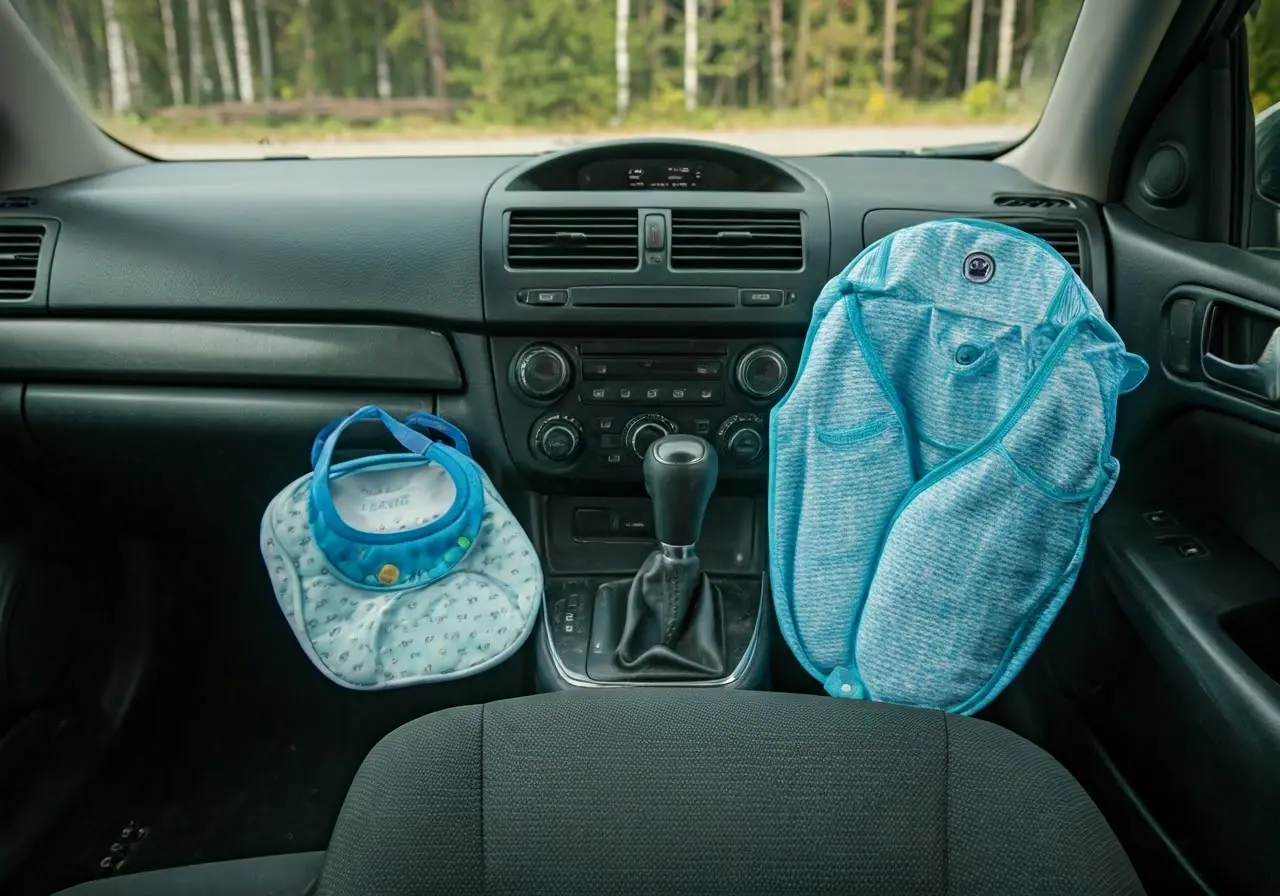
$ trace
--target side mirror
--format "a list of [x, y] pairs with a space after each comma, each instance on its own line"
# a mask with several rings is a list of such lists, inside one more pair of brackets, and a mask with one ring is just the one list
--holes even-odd
[[1255, 154], [1256, 182], [1258, 193], [1273, 203], [1280, 204], [1280, 102], [1259, 113], [1255, 120]]

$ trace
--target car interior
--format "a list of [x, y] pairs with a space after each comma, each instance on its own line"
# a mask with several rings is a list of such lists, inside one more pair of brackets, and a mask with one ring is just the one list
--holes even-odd
[[[82, 893], [753, 892], [1134, 892], [1227, 894], [1280, 893], [1280, 266], [1280, 142], [1254, 123], [1244, 22], [1252, 4], [1235, 0], [1086, 1], [1039, 125], [1015, 147], [777, 157], [709, 140], [612, 139], [533, 156], [155, 161], [110, 139], [69, 93], [8, 0], [0, 0], [0, 658], [0, 891], [16, 894]], [[1074, 594], [1025, 669], [978, 720], [826, 697], [780, 640], [768, 575], [769, 414], [795, 377], [815, 297], [867, 246], [900, 228], [953, 216], [1005, 223], [1048, 242], [1084, 280], [1125, 345], [1151, 366], [1146, 383], [1120, 400], [1113, 451], [1124, 472], [1093, 527]], [[537, 628], [512, 658], [468, 678], [367, 694], [335, 686], [313, 670], [275, 606], [256, 540], [263, 508], [283, 485], [303, 474], [320, 428], [369, 404], [400, 417], [424, 411], [454, 423], [535, 547], [546, 579]], [[656, 547], [695, 543], [724, 624], [716, 660], [627, 655], [626, 586]], [[645, 466], [651, 444], [674, 434], [696, 434], [716, 449], [718, 473], [677, 442], [665, 469]], [[354, 427], [336, 453], [346, 460], [391, 450], [384, 432]], [[679, 168], [699, 171], [697, 190], [647, 190], [634, 179]], [[848, 871], [857, 850], [916, 869]], [[1058, 869], [1055, 887], [1020, 889], [1033, 868]], [[751, 239], [706, 238], [745, 221]]]

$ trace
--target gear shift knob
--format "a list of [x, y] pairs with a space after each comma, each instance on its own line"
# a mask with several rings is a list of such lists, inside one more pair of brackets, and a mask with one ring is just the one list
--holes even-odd
[[715, 449], [706, 440], [694, 435], [674, 434], [656, 440], [647, 451], [643, 465], [646, 490], [653, 501], [656, 538], [664, 546], [693, 548], [699, 538], [708, 502], [716, 484], [718, 472], [718, 459]]

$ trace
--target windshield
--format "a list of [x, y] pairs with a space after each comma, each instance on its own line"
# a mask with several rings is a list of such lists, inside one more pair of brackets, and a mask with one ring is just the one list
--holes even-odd
[[707, 138], [784, 156], [1017, 142], [1035, 125], [1047, 97], [1084, 0], [13, 0], [15, 7], [108, 134], [160, 159], [295, 156], [533, 154], [593, 140], [635, 136]]

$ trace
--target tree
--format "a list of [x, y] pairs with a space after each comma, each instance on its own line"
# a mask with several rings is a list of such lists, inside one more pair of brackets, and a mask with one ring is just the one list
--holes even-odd
[[970, 90], [978, 82], [982, 35], [984, 19], [984, 0], [971, 0], [964, 86], [966, 90]]
[[811, 33], [811, 0], [800, 0], [799, 5], [796, 43], [792, 61], [791, 90], [791, 100], [793, 104], [800, 105], [806, 102], [805, 85], [809, 64], [809, 44]]
[[884, 7], [882, 65], [882, 84], [886, 94], [892, 93], [894, 89], [895, 47], [898, 5], [897, 0], [885, 0]]
[[630, 107], [630, 62], [628, 42], [628, 24], [630, 13], [630, 0], [616, 0], [615, 15], [615, 66], [617, 86], [615, 109], [615, 117], [618, 122], [625, 120]]
[[925, 54], [928, 44], [928, 22], [930, 10], [930, 0], [916, 0], [913, 16], [914, 22], [907, 90], [909, 95], [918, 99], [922, 98], [925, 72]]
[[684, 5], [685, 40], [684, 47], [684, 104], [687, 111], [696, 110], [698, 103], [698, 7], [697, 0], [685, 0]]
[[222, 100], [227, 101], [233, 99], [235, 92], [235, 87], [229, 53], [222, 25], [221, 16], [216, 1], [206, 8], [210, 30], [210, 38], [213, 45], [215, 60]]
[[189, 67], [190, 77], [189, 82], [192, 103], [200, 104], [204, 93], [205, 72], [204, 67], [201, 5], [200, 0], [187, 0]]
[[161, 21], [165, 48], [166, 69], [173, 103], [178, 106], [184, 105], [184, 89], [172, 0], [160, 0]]
[[130, 87], [123, 28], [119, 17], [116, 0], [102, 0], [109, 75], [111, 106], [113, 112], [118, 115], [126, 114], [133, 109]]
[[770, 52], [770, 101], [774, 108], [781, 108], [784, 101], [786, 84], [783, 63], [783, 40], [782, 29], [783, 19], [782, 0], [770, 0], [769, 18]]
[[425, 43], [430, 65], [432, 95], [443, 98], [446, 94], [446, 68], [443, 44], [441, 37], [439, 20], [435, 0], [422, 0], [422, 14]]
[[[266, 5], [267, 0], [255, 0], [255, 13], [260, 62], [260, 70], [263, 88], [262, 92], [265, 99], [271, 99], [275, 96], [273, 51], [269, 20]], [[383, 0], [378, 0], [380, 5]]]
[[244, 0], [230, 0], [230, 12], [239, 98], [242, 103], [251, 105], [254, 101], [254, 90], [251, 52], [244, 6]]
[[382, 100], [390, 99], [393, 91], [388, 54], [385, 14], [386, 10], [386, 0], [374, 0], [374, 35], [376, 94]]
[[998, 89], [1003, 92], [1009, 87], [1009, 79], [1012, 63], [1015, 19], [1017, 0], [1001, 0], [999, 27], [997, 38], [997, 51], [996, 80]]
[[300, 19], [300, 27], [302, 46], [302, 63], [300, 67], [298, 80], [304, 95], [308, 100], [315, 98], [317, 86], [315, 32], [312, 16], [311, 0], [299, 0], [298, 15]]

